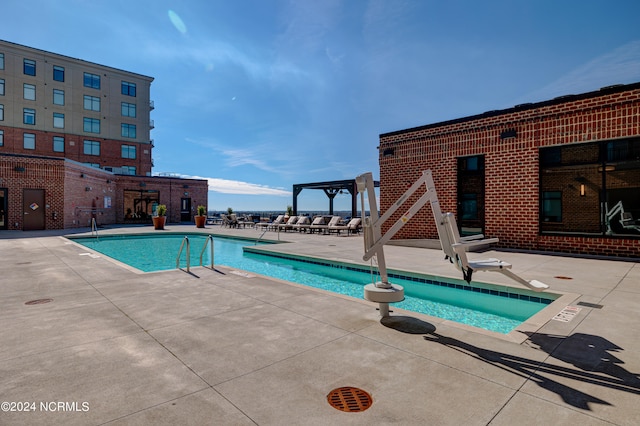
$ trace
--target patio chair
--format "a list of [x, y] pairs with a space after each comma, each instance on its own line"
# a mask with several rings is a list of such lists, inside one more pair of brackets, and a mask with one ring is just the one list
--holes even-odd
[[291, 229], [296, 230], [299, 232], [304, 230], [306, 233], [306, 228], [310, 226], [311, 224], [310, 218], [307, 216], [299, 216], [298, 220], [295, 224], [291, 226]]
[[329, 222], [329, 223], [325, 224], [315, 225], [311, 225], [310, 229], [312, 233], [316, 231], [317, 230], [318, 232], [322, 231], [323, 233], [327, 233], [328, 229], [333, 226], [337, 226], [342, 219], [340, 216], [333, 216]]
[[296, 224], [298, 220], [298, 216], [290, 216], [286, 223], [278, 224], [277, 226], [277, 230], [286, 232], [288, 229], [292, 229], [292, 227]]
[[259, 222], [255, 224], [255, 228], [264, 230], [265, 229], [269, 229], [273, 226], [277, 226], [278, 225], [284, 220], [284, 215], [279, 215], [274, 221], [270, 222]]
[[294, 229], [296, 229], [300, 232], [304, 232], [306, 233], [308, 231], [313, 232], [313, 231], [312, 227], [320, 225], [324, 225], [324, 217], [320, 216], [316, 216], [313, 220], [314, 221], [309, 222], [310, 220], [307, 216], [307, 220], [308, 219], [306, 223], [298, 224], [297, 223]]
[[498, 272], [518, 282], [535, 291], [539, 292], [548, 288], [548, 285], [536, 280], [527, 281], [510, 271], [511, 264], [495, 258], [469, 261], [465, 252], [473, 246], [484, 245], [497, 242], [497, 238], [486, 239], [481, 234], [463, 238], [459, 234], [458, 227], [453, 213], [445, 213], [441, 217], [440, 223], [436, 223], [443, 250], [446, 256], [463, 274], [464, 281], [471, 282], [473, 271], [483, 271]]
[[359, 233], [361, 226], [362, 218], [353, 218], [346, 224], [340, 224], [328, 227], [328, 233], [335, 232], [339, 235], [341, 231], [347, 231], [347, 235], [350, 235], [352, 233]]

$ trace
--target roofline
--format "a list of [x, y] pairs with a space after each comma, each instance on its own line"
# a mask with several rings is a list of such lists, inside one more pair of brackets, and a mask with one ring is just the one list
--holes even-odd
[[69, 56], [32, 47], [9, 41], [0, 39], [0, 43], [1, 42], [27, 49], [28, 49], [46, 54], [58, 56], [70, 60], [85, 62], [86, 63], [120, 72], [125, 73], [131, 74], [150, 80], [150, 82], [154, 81], [154, 77], [149, 76], [138, 73], [117, 68], [82, 59], [78, 58], [74, 58]]
[[565, 103], [607, 95], [636, 89], [640, 89], [640, 82], [628, 84], [619, 84], [603, 87], [598, 90], [575, 95], [571, 94], [567, 95], [559, 96], [550, 100], [533, 103], [526, 103], [517, 105], [513, 107], [501, 110], [494, 110], [475, 115], [460, 118], [411, 128], [379, 134], [380, 138], [408, 133], [472, 121], [484, 118], [488, 118], [503, 115]]

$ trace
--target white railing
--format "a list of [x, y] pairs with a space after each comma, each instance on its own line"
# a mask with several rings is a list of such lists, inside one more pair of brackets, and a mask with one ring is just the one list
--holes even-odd
[[181, 244], [178, 254], [176, 258], [176, 269], [180, 269], [179, 262], [180, 264], [180, 257], [183, 249], [186, 243], [186, 271], [190, 273], [190, 245], [189, 240], [187, 236], [185, 236]]
[[210, 241], [210, 267], [213, 271], [214, 269], [214, 243], [213, 236], [209, 235], [207, 238], [200, 254], [200, 266], [203, 266], [203, 256], [207, 247]]

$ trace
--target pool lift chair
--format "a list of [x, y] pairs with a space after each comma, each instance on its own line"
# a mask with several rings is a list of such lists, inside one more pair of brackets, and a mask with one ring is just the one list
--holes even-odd
[[[364, 286], [364, 299], [379, 303], [380, 317], [389, 317], [389, 303], [396, 303], [404, 300], [404, 287], [389, 282], [387, 273], [383, 247], [426, 203], [430, 203], [445, 258], [455, 265], [458, 270], [462, 272], [464, 280], [470, 283], [474, 271], [485, 271], [498, 272], [537, 292], [549, 289], [548, 285], [536, 280], [528, 281], [510, 271], [511, 264], [494, 258], [471, 261], [466, 257], [466, 251], [471, 247], [498, 242], [497, 238], [485, 239], [482, 234], [465, 237], [460, 237], [456, 221], [452, 213], [442, 214], [439, 204], [431, 170], [425, 170], [422, 176], [379, 218], [372, 174], [368, 172], [356, 177], [357, 190], [360, 194], [363, 220], [364, 252], [363, 260], [370, 261], [375, 255], [380, 275], [380, 281]], [[381, 227], [405, 202], [408, 198], [418, 191], [423, 184], [427, 190], [382, 236]], [[369, 202], [370, 216], [365, 217], [365, 191]]]

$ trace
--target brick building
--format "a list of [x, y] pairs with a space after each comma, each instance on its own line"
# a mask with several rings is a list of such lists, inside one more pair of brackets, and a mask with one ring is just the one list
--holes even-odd
[[[640, 83], [607, 87], [588, 93], [566, 96], [543, 102], [519, 105], [511, 108], [380, 135], [379, 157], [380, 171], [380, 207], [383, 212], [427, 169], [432, 169], [442, 210], [455, 212], [462, 234], [480, 233], [501, 239], [497, 246], [506, 248], [631, 257], [640, 257], [640, 125]], [[431, 211], [426, 206], [395, 237], [401, 239], [437, 239]]]
[[158, 203], [168, 205], [168, 222], [192, 221], [196, 205], [207, 205], [208, 186], [205, 180], [151, 177], [153, 164], [152, 155], [153, 143], [149, 133], [154, 126], [150, 114], [154, 107], [150, 97], [150, 85], [154, 78], [0, 40], [0, 229], [57, 229], [86, 226], [93, 217], [100, 224], [127, 223], [151, 223], [150, 215]]

